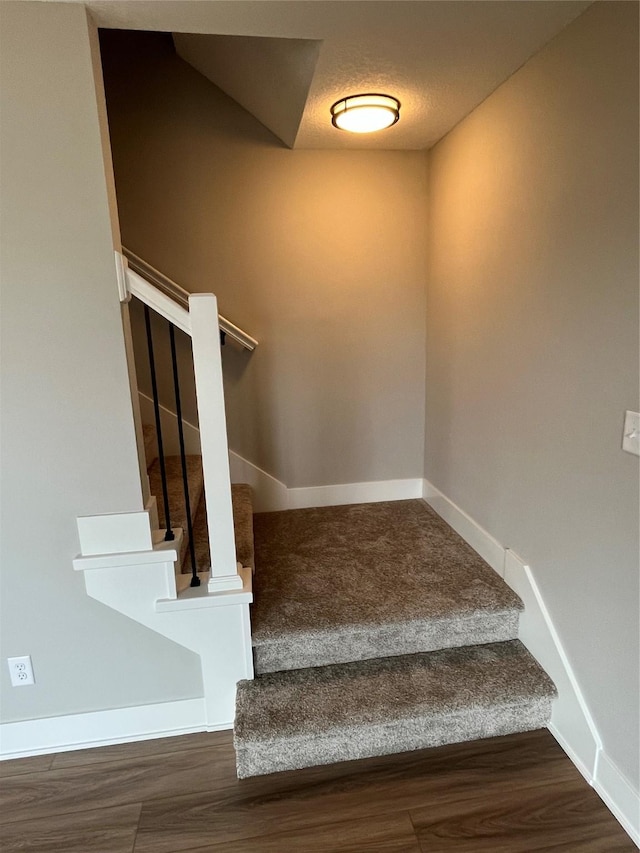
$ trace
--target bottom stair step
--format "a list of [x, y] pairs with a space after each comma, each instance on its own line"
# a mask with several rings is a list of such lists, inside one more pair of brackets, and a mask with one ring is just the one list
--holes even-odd
[[266, 674], [238, 684], [234, 738], [239, 778], [425, 748], [541, 728], [549, 722], [556, 687], [520, 642], [515, 641]]

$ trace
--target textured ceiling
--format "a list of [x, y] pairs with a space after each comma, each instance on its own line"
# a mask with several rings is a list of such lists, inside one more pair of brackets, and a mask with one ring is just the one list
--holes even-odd
[[[173, 32], [179, 52], [290, 145], [300, 148], [388, 148], [423, 149], [433, 145], [530, 57], [590, 5], [590, 0], [425, 0], [421, 2], [326, 0], [230, 0], [93, 0], [86, 4], [100, 26]], [[330, 126], [329, 106], [342, 96], [377, 90], [399, 97], [402, 106], [400, 122], [388, 130], [367, 136], [344, 133]], [[192, 41], [179, 33], [213, 34]], [[259, 38], [226, 39], [222, 36], [265, 37], [264, 45]], [[304, 91], [309, 93], [300, 118]]]

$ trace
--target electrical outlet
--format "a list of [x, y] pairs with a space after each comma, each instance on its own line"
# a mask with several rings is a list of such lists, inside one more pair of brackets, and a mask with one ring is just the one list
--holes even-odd
[[35, 684], [31, 660], [30, 656], [7, 658], [12, 686], [24, 686]]

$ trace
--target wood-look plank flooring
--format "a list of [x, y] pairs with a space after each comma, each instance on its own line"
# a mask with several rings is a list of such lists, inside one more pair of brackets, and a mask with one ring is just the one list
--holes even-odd
[[353, 853], [519, 853], [632, 853], [636, 847], [546, 730], [238, 781], [235, 777], [231, 732], [196, 734], [0, 763], [0, 850], [4, 853], [174, 853], [193, 850], [202, 853]]

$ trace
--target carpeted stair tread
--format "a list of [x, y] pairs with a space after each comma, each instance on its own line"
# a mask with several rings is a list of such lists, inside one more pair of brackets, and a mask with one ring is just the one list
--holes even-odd
[[155, 426], [148, 424], [142, 424], [144, 448], [147, 471], [147, 473], [158, 457], [157, 434]]
[[494, 571], [422, 500], [412, 500], [255, 514], [254, 520], [256, 557], [255, 600], [252, 619], [256, 669], [259, 673], [428, 651], [455, 646], [506, 641], [516, 638], [521, 601]]
[[245, 567], [254, 568], [255, 559], [254, 554], [253, 503], [253, 489], [247, 484], [233, 484], [231, 488], [235, 539], [237, 560]]
[[[253, 507], [253, 491], [248, 484], [232, 484], [231, 488], [237, 560], [245, 567], [254, 567]], [[196, 561], [199, 571], [210, 570], [210, 555], [207, 523], [206, 504], [203, 496], [199, 504], [193, 526], [196, 557]]]
[[[203, 495], [199, 503], [193, 525], [193, 529], [195, 548], [196, 563], [198, 570], [202, 572], [209, 571], [211, 567], [211, 563], [206, 508], [206, 503]], [[191, 572], [190, 561], [188, 558], [182, 566], [182, 572]]]
[[[172, 527], [182, 528], [184, 532], [180, 556], [180, 564], [190, 570], [188, 551], [189, 540], [187, 526], [181, 463], [180, 456], [165, 456], [165, 467], [167, 478], [168, 501]], [[204, 485], [201, 459], [199, 455], [186, 455], [187, 475], [192, 521], [195, 521], [196, 514], [203, 492]], [[155, 459], [148, 472], [150, 484], [151, 494], [156, 497], [159, 521], [161, 527], [165, 526], [164, 504], [159, 459]]]
[[234, 738], [239, 778], [285, 770], [406, 751], [539, 728], [548, 723], [555, 691], [553, 683], [519, 641], [515, 641], [267, 674], [238, 684]]

